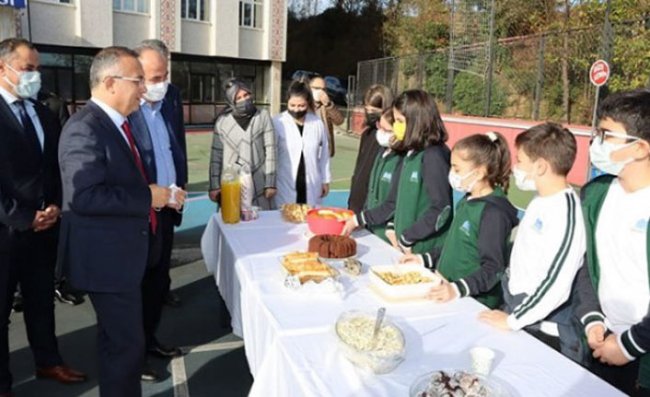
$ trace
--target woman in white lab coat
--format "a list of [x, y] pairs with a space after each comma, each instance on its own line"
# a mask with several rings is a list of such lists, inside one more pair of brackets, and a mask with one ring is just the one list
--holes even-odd
[[273, 122], [278, 147], [277, 170], [277, 187], [276, 204], [279, 206], [286, 203], [305, 203], [312, 206], [320, 205], [322, 198], [328, 194], [331, 176], [330, 171], [330, 160], [327, 133], [321, 119], [313, 112], [314, 104], [310, 89], [306, 84], [299, 82], [293, 82], [287, 93], [287, 110], [274, 117]]

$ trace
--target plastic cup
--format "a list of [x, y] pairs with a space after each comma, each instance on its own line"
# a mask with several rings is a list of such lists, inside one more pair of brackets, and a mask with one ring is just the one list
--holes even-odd
[[472, 369], [476, 374], [481, 375], [486, 377], [490, 374], [493, 363], [495, 356], [495, 352], [491, 349], [484, 347], [475, 347], [470, 350], [470, 352]]

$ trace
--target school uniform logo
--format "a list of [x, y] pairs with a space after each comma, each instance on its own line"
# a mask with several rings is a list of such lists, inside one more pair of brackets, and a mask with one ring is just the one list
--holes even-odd
[[636, 221], [632, 229], [632, 230], [636, 232], [643, 233], [647, 232], [648, 224], [648, 219], [642, 218]]
[[533, 228], [536, 232], [541, 233], [543, 228], [543, 221], [539, 218], [537, 218], [534, 223], [533, 226]]
[[460, 227], [460, 229], [465, 235], [469, 237], [470, 235], [471, 224], [470, 223], [467, 219]]
[[410, 176], [410, 182], [420, 183], [419, 182], [419, 175], [418, 171], [413, 171]]
[[381, 180], [386, 181], [390, 181], [392, 177], [392, 173], [387, 171], [386, 171], [382, 174], [381, 179]]

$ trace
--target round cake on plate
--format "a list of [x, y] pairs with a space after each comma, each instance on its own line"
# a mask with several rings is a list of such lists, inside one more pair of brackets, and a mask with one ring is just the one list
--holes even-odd
[[347, 258], [356, 255], [357, 248], [356, 241], [350, 237], [335, 235], [317, 235], [309, 239], [308, 251], [318, 253], [321, 258]]

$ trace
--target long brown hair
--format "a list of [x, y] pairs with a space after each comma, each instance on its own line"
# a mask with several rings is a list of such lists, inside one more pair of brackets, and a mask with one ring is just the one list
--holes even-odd
[[506, 192], [508, 190], [511, 172], [511, 157], [507, 142], [501, 134], [496, 132], [487, 132], [487, 133], [471, 135], [460, 140], [455, 144], [453, 150], [456, 151], [464, 150], [467, 154], [465, 159], [471, 162], [476, 166], [485, 166], [486, 170], [486, 178], [492, 188], [499, 186]]

